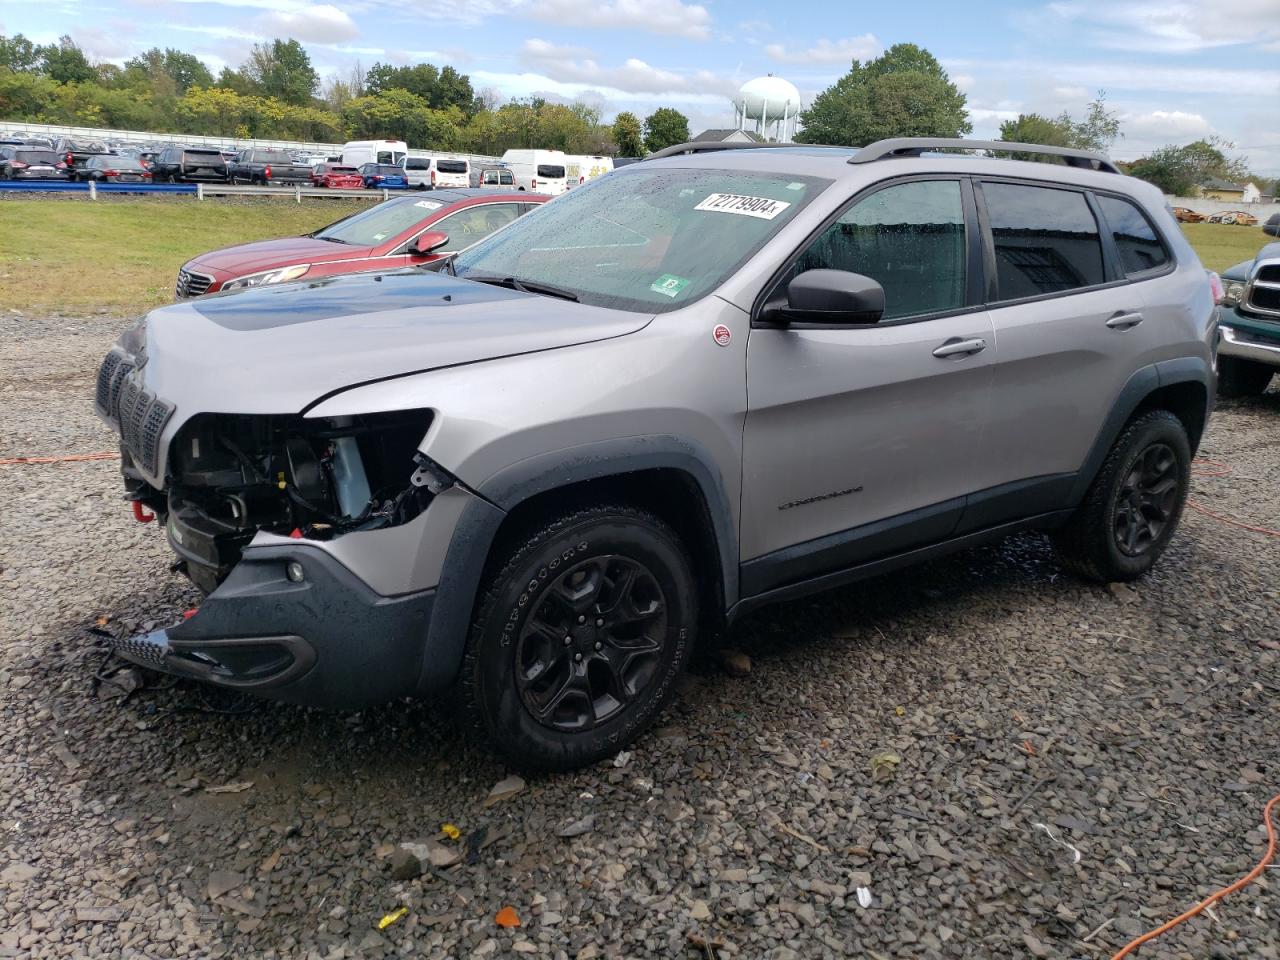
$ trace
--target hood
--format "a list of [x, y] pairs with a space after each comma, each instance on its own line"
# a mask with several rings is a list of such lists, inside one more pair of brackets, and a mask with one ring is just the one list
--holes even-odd
[[300, 412], [321, 398], [352, 386], [440, 368], [617, 337], [639, 330], [651, 319], [649, 315], [592, 307], [410, 268], [389, 273], [345, 275], [211, 296], [157, 309], [146, 318], [144, 387], [178, 407], [170, 428], [201, 412], [286, 414]]
[[342, 259], [368, 255], [371, 248], [343, 244], [305, 236], [260, 241], [238, 245], [202, 254], [187, 263], [186, 268], [194, 271], [240, 276], [291, 264]]

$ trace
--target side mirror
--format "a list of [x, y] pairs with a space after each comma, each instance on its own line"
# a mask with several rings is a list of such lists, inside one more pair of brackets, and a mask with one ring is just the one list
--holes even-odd
[[418, 255], [429, 255], [449, 242], [448, 234], [437, 231], [427, 231], [419, 236], [412, 245], [411, 253]]
[[845, 325], [878, 323], [882, 316], [885, 305], [885, 294], [882, 286], [872, 278], [852, 272], [828, 269], [815, 269], [801, 273], [791, 280], [787, 287], [787, 298], [785, 304], [778, 304], [767, 311], [766, 318], [778, 323], [829, 324]]

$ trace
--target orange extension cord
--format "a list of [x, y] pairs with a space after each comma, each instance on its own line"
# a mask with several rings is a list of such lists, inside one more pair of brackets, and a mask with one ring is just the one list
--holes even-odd
[[7, 458], [0, 459], [0, 465], [29, 464], [44, 464], [66, 462], [96, 461], [100, 460], [119, 459], [120, 453], [107, 451], [91, 453], [56, 456], [31, 456]]
[[[1211, 511], [1189, 497], [1185, 505], [1191, 509], [1224, 523], [1254, 532], [1270, 536], [1280, 537], [1280, 530], [1249, 524]], [[1193, 463], [1193, 476], [1209, 478], [1226, 476], [1231, 473], [1231, 467], [1223, 463], [1203, 458], [1196, 458]]]
[[1218, 901], [1246, 886], [1262, 874], [1275, 855], [1277, 846], [1277, 838], [1273, 821], [1273, 810], [1280, 802], [1280, 793], [1267, 802], [1263, 812], [1263, 821], [1268, 837], [1268, 845], [1265, 855], [1250, 872], [1230, 885], [1219, 890], [1178, 916], [1160, 926], [1134, 939], [1113, 956], [1111, 960], [1121, 960], [1143, 944], [1152, 940], [1176, 926], [1197, 915]]

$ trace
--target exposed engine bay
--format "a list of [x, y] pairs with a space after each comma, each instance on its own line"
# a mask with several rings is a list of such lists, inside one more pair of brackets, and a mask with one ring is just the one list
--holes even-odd
[[424, 511], [434, 494], [455, 481], [416, 450], [430, 422], [430, 411], [413, 410], [394, 413], [322, 419], [287, 416], [200, 414], [183, 425], [169, 446], [167, 491], [160, 493], [140, 479], [126, 454], [124, 469], [131, 496], [158, 514], [180, 559], [179, 566], [204, 592], [211, 592], [226, 576], [259, 530], [296, 538], [327, 540], [357, 530], [371, 530], [406, 523]]

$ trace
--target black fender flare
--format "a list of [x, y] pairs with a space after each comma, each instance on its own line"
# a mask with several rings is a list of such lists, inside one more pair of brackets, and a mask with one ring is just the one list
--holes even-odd
[[427, 636], [428, 645], [417, 687], [421, 693], [435, 692], [452, 684], [459, 667], [486, 563], [501, 524], [511, 511], [532, 497], [582, 482], [646, 470], [667, 469], [683, 472], [696, 483], [707, 505], [719, 557], [721, 584], [727, 610], [738, 600], [739, 551], [734, 513], [715, 459], [697, 442], [671, 435], [648, 435], [605, 440], [537, 455], [503, 468], [475, 488], [478, 496], [464, 509], [452, 533], [436, 591]]
[[1135, 371], [1125, 383], [1097, 435], [1095, 441], [1077, 475], [1068, 500], [1068, 506], [1075, 507], [1081, 502], [1118, 437], [1135, 412], [1150, 395], [1161, 388], [1179, 383], [1194, 382], [1202, 385], [1207, 393], [1205, 419], [1207, 425], [1215, 394], [1215, 375], [1209, 363], [1200, 357], [1182, 357], [1147, 365]]

